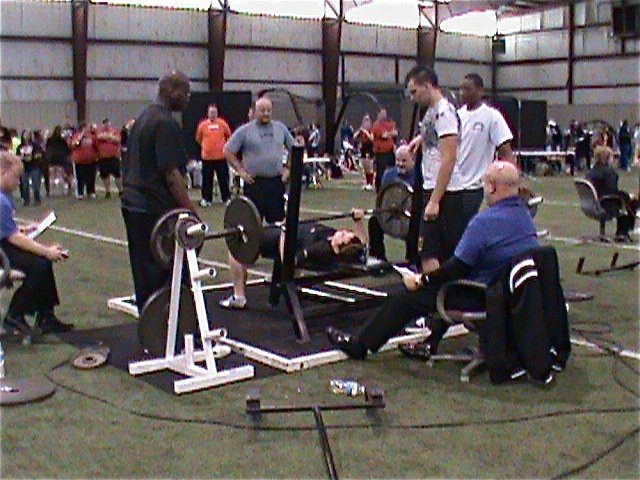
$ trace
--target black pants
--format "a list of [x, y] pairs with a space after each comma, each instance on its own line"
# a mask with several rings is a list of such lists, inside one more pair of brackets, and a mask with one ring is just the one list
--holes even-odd
[[52, 264], [50, 260], [15, 247], [6, 240], [1, 240], [0, 246], [6, 254], [9, 260], [11, 268], [22, 271], [25, 275], [25, 279], [13, 296], [8, 311], [10, 315], [15, 316], [40, 312], [50, 312], [60, 303]]
[[376, 175], [375, 182], [375, 186], [376, 192], [379, 192], [382, 178], [386, 169], [393, 167], [395, 164], [395, 156], [393, 152], [388, 152], [386, 153], [375, 153]]
[[[369, 250], [369, 255], [378, 259], [387, 260], [386, 255], [386, 249], [384, 243], [384, 233], [376, 216], [374, 215], [369, 219], [368, 224]], [[405, 241], [406, 248], [405, 249], [405, 260], [413, 261], [416, 258], [411, 249], [411, 241], [409, 236]]]
[[95, 187], [97, 164], [93, 162], [93, 164], [75, 164], [77, 185], [77, 193], [79, 196], [84, 194], [85, 185], [86, 187], [87, 195], [95, 194]]
[[211, 203], [213, 199], [213, 177], [215, 172], [217, 177], [222, 201], [225, 202], [230, 199], [229, 184], [229, 169], [226, 160], [218, 160], [208, 161], [206, 160], [202, 162], [202, 198]]
[[[408, 323], [420, 317], [436, 311], [436, 299], [440, 287], [431, 286], [412, 292], [404, 292], [391, 297], [380, 308], [374, 317], [365, 324], [357, 333], [357, 339], [373, 352], [378, 351], [392, 336], [398, 332]], [[484, 307], [484, 299], [471, 297], [467, 294], [458, 294], [452, 293], [449, 297], [448, 304], [455, 305], [458, 310], [475, 310]], [[435, 342], [436, 346], [448, 329], [448, 325], [441, 318], [432, 318], [429, 327], [432, 332], [429, 343]]]
[[171, 269], [165, 270], [157, 263], [151, 253], [150, 244], [151, 233], [157, 220], [160, 215], [148, 213], [130, 211], [123, 208], [122, 212], [127, 234], [130, 261], [138, 310], [140, 313], [146, 301], [157, 289], [169, 285], [171, 280]]
[[636, 214], [639, 204], [638, 200], [632, 200], [629, 194], [624, 191], [619, 191], [618, 194], [623, 201], [626, 213], [617, 217], [616, 221], [617, 221], [616, 235], [627, 235], [634, 229]]
[[265, 219], [267, 223], [275, 223], [283, 220], [285, 215], [284, 210], [284, 201], [285, 185], [282, 181], [281, 176], [268, 178], [264, 177], [255, 177], [253, 184], [245, 183], [244, 188], [244, 193], [256, 206], [262, 219]]

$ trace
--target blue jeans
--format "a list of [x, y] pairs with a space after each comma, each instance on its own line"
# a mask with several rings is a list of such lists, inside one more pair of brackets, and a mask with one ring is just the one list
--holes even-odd
[[30, 180], [33, 190], [33, 195], [35, 203], [40, 203], [41, 199], [40, 195], [40, 191], [42, 179], [42, 172], [40, 168], [35, 168], [24, 172], [21, 179], [21, 196], [25, 205], [28, 205], [30, 201]]
[[631, 144], [624, 144], [620, 146], [620, 160], [619, 164], [620, 168], [626, 170], [629, 168], [632, 155], [632, 148]]

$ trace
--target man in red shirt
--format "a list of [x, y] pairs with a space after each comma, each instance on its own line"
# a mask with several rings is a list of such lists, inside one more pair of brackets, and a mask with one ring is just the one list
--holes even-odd
[[224, 148], [226, 141], [231, 137], [231, 131], [226, 121], [218, 117], [217, 105], [213, 104], [208, 106], [207, 118], [200, 122], [197, 129], [196, 136], [196, 140], [201, 146], [201, 155], [203, 163], [202, 174], [202, 198], [199, 206], [206, 207], [210, 206], [213, 199], [213, 175], [215, 170], [219, 185], [222, 201], [225, 202], [229, 199], [229, 172], [226, 160], [224, 154]]
[[380, 186], [382, 178], [386, 169], [395, 166], [395, 160], [394, 152], [396, 140], [398, 136], [398, 131], [395, 122], [387, 117], [386, 109], [381, 109], [373, 126], [373, 137], [374, 135], [373, 145], [376, 167], [376, 178], [375, 182], [376, 192], [380, 191]]
[[102, 123], [102, 127], [98, 129], [96, 134], [98, 155], [98, 169], [101, 180], [102, 179], [105, 189], [105, 198], [110, 198], [110, 176], [114, 177], [119, 196], [122, 192], [122, 185], [120, 167], [120, 160], [121, 152], [120, 148], [121, 136], [120, 131], [114, 128], [110, 123], [109, 119], [105, 118]]
[[71, 141], [72, 159], [75, 166], [77, 185], [77, 194], [75, 198], [80, 199], [84, 198], [84, 190], [86, 185], [87, 195], [91, 198], [95, 198], [95, 185], [96, 169], [98, 156], [96, 134], [96, 130], [95, 126], [81, 125], [78, 132], [73, 136]]

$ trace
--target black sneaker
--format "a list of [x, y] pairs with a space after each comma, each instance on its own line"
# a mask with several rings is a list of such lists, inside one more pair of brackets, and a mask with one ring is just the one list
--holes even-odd
[[431, 357], [434, 352], [432, 346], [426, 341], [415, 342], [402, 344], [398, 345], [398, 348], [403, 355], [408, 358], [413, 359], [424, 361], [428, 361]]
[[4, 321], [4, 325], [10, 330], [17, 334], [21, 334], [26, 336], [30, 336], [34, 333], [32, 329], [28, 324], [25, 319], [24, 315], [13, 316], [8, 314], [7, 315]]
[[68, 332], [74, 328], [74, 323], [65, 323], [59, 320], [55, 315], [51, 314], [45, 317], [40, 315], [41, 314], [36, 314], [36, 325], [43, 334], [50, 333], [55, 333]]

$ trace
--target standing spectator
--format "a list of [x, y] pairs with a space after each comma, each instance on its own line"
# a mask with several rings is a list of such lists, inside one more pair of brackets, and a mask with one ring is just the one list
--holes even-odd
[[342, 124], [340, 131], [341, 141], [341, 145], [344, 145], [344, 142], [348, 142], [349, 144], [353, 144], [354, 135], [354, 131], [352, 126], [345, 120]]
[[635, 149], [634, 160], [634, 165], [637, 165], [640, 161], [640, 123], [639, 123], [635, 125], [634, 134], [633, 138], [634, 138]]
[[575, 168], [582, 169], [582, 160], [584, 159], [587, 169], [590, 169], [591, 165], [591, 140], [590, 136], [575, 119], [573, 120], [570, 129], [570, 143], [575, 146], [575, 165], [571, 163], [571, 175], [574, 175]]
[[91, 198], [95, 198], [95, 189], [96, 169], [98, 157], [97, 142], [94, 128], [86, 125], [80, 125], [79, 132], [74, 135], [71, 140], [72, 160], [75, 167], [77, 187], [77, 191], [76, 198], [80, 200], [84, 198], [84, 192], [86, 187], [87, 196]]
[[49, 167], [50, 167], [48, 159], [46, 155], [46, 143], [45, 139], [49, 136], [47, 132], [43, 135], [42, 130], [35, 130], [33, 133], [33, 138], [34, 144], [38, 145], [39, 149], [40, 158], [40, 169], [42, 177], [44, 180], [45, 192], [48, 199], [50, 196], [50, 176]]
[[465, 195], [460, 194], [462, 181], [456, 162], [460, 131], [460, 120], [455, 108], [443, 95], [438, 86], [438, 76], [431, 67], [418, 65], [407, 74], [407, 88], [413, 101], [428, 108], [420, 124], [420, 133], [409, 144], [411, 151], [415, 152], [422, 145], [422, 163], [424, 214], [422, 214], [418, 247], [422, 260], [422, 268], [425, 274], [433, 271], [453, 255], [456, 246], [469, 221], [477, 209], [476, 204], [468, 205]]
[[371, 117], [367, 114], [363, 116], [363, 118], [360, 127], [354, 135], [354, 139], [359, 149], [362, 164], [365, 176], [365, 184], [363, 189], [367, 191], [374, 191], [374, 167], [373, 163], [374, 153], [373, 146], [374, 138]]
[[628, 122], [625, 118], [622, 123], [619, 130], [618, 135], [618, 143], [620, 151], [620, 169], [625, 171], [629, 171], [633, 152], [632, 149], [632, 137], [629, 129]]
[[398, 136], [398, 131], [395, 122], [388, 118], [386, 110], [384, 108], [379, 111], [376, 122], [374, 123], [372, 131], [374, 139], [373, 142], [373, 148], [375, 157], [376, 169], [376, 178], [375, 182], [376, 192], [379, 192], [382, 178], [386, 169], [395, 166], [395, 161], [394, 152], [396, 140]]
[[122, 193], [122, 185], [120, 164], [121, 158], [121, 141], [120, 132], [112, 126], [108, 118], [104, 118], [101, 128], [97, 129], [96, 136], [98, 155], [98, 168], [100, 177], [103, 182], [105, 190], [105, 198], [110, 198], [111, 194], [110, 189], [110, 176], [114, 176], [115, 184], [120, 196]]
[[58, 124], [54, 129], [52, 135], [47, 139], [46, 146], [46, 156], [50, 166], [54, 171], [55, 177], [62, 176], [65, 182], [68, 194], [72, 194], [73, 168], [70, 157], [71, 150], [67, 142], [62, 136], [62, 128]]
[[127, 153], [127, 146], [129, 133], [133, 127], [134, 123], [135, 123], [135, 119], [131, 118], [125, 123], [120, 131], [121, 155], [121, 163], [125, 162], [125, 158]]
[[23, 130], [21, 137], [21, 141], [17, 149], [18, 156], [21, 158], [23, 165], [23, 173], [21, 177], [21, 195], [25, 206], [30, 205], [30, 189], [33, 188], [34, 203], [36, 206], [41, 204], [40, 192], [40, 188], [42, 180], [42, 166], [43, 152], [40, 146], [33, 141], [31, 130]]
[[321, 135], [319, 127], [314, 121], [310, 126], [309, 130], [308, 147], [308, 157], [315, 157], [319, 156], [320, 152]]
[[549, 120], [549, 125], [551, 141], [551, 151], [561, 151], [562, 149], [563, 137], [561, 129], [557, 123], [553, 120]]
[[226, 202], [230, 199], [229, 182], [229, 169], [224, 154], [224, 147], [226, 142], [231, 136], [231, 131], [229, 126], [226, 121], [218, 116], [218, 110], [217, 105], [213, 104], [208, 107], [207, 114], [207, 118], [201, 121], [197, 128], [196, 135], [196, 140], [201, 146], [202, 168], [202, 185], [200, 207], [206, 207], [210, 206], [213, 200], [213, 182], [214, 172], [217, 177], [221, 195], [222, 202]]
[[140, 312], [148, 299], [156, 290], [169, 284], [171, 271], [165, 269], [155, 261], [150, 248], [151, 233], [159, 217], [175, 208], [186, 208], [195, 214], [196, 209], [189, 198], [184, 176], [187, 160], [185, 149], [181, 142], [181, 127], [170, 113], [186, 110], [190, 95], [189, 79], [182, 72], [174, 71], [160, 79], [156, 101], [144, 109], [133, 124], [128, 141], [128, 151], [123, 163], [124, 186], [121, 209], [127, 235], [129, 254], [138, 311]]

